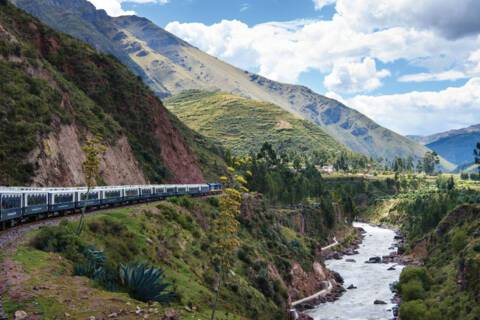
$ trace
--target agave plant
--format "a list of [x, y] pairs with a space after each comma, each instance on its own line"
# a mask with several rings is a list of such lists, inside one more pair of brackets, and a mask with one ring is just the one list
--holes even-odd
[[138, 264], [120, 265], [119, 277], [122, 284], [132, 297], [138, 300], [147, 302], [151, 301], [166, 302], [170, 301], [171, 299], [175, 297], [175, 292], [170, 289], [172, 283], [166, 281], [163, 270], [154, 267], [150, 267], [145, 264], [137, 263]]
[[94, 247], [91, 246], [86, 248], [83, 252], [83, 254], [86, 260], [84, 263], [78, 264], [75, 267], [75, 274], [83, 276], [87, 276], [93, 279], [95, 274], [99, 273], [99, 271], [103, 269], [106, 261], [106, 257], [103, 251], [96, 250]]

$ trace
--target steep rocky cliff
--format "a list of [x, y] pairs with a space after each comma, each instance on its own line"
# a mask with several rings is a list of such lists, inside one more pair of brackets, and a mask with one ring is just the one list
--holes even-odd
[[133, 74], [113, 57], [99, 53], [92, 48], [68, 36], [55, 32], [27, 14], [11, 5], [0, 5], [0, 128], [0, 137], [2, 144], [0, 155], [0, 184], [7, 185], [23, 184], [46, 185], [80, 185], [84, 183], [81, 165], [84, 158], [82, 146], [88, 137], [99, 134], [108, 148], [102, 159], [100, 184], [129, 184], [164, 181], [193, 183], [205, 181], [204, 171], [210, 179], [216, 174], [211, 168], [213, 162], [222, 163], [218, 149], [205, 139], [187, 128], [165, 109], [161, 101]]

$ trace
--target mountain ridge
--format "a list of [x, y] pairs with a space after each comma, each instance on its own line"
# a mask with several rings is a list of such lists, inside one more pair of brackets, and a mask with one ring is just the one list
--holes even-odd
[[473, 151], [477, 143], [480, 142], [480, 124], [476, 124], [468, 127], [446, 131], [427, 136], [414, 136], [412, 138], [426, 145], [426, 147], [435, 151], [441, 156], [451, 162], [459, 166], [464, 166], [474, 161]]
[[[94, 11], [93, 5], [83, 0], [76, 1], [74, 8], [85, 6], [86, 13], [69, 9], [73, 6], [71, 0], [14, 0], [15, 4], [35, 15], [42, 17], [54, 27], [95, 45], [95, 38], [109, 39], [110, 48], [97, 47], [113, 54], [130, 66], [132, 62], [137, 65], [134, 70], [139, 68], [143, 71], [137, 73], [161, 98], [179, 93], [185, 90], [196, 89], [211, 91], [219, 90], [252, 99], [270, 102], [317, 124], [329, 134], [352, 150], [377, 159], [382, 158], [390, 159], [412, 155], [416, 159], [421, 158], [429, 149], [379, 125], [361, 113], [344, 105], [339, 102], [320, 95], [305, 87], [280, 83], [235, 67], [205, 53], [154, 24], [147, 19], [134, 16], [125, 16], [114, 18], [107, 16], [104, 11]], [[66, 15], [72, 23], [60, 23], [58, 17]], [[82, 31], [95, 28], [92, 37]], [[443, 166], [448, 169], [453, 169], [453, 165], [443, 161]], [[52, 11], [56, 11], [55, 18], [48, 17]]]

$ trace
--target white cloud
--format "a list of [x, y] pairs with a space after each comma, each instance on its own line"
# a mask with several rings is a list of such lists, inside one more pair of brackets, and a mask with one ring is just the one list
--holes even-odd
[[476, 0], [400, 0], [338, 0], [336, 4], [336, 9], [339, 15], [343, 16], [351, 25], [363, 31], [367, 30], [371, 31], [380, 28], [403, 27], [429, 30], [433, 30], [445, 37], [453, 39], [471, 35], [477, 35], [480, 31], [480, 21], [479, 17], [480, 7], [480, 1]]
[[248, 10], [250, 7], [251, 6], [247, 3], [243, 3], [240, 8], [240, 12], [244, 12]]
[[121, 4], [125, 2], [138, 3], [154, 3], [165, 4], [169, 2], [169, 0], [88, 0], [98, 9], [102, 9], [106, 11], [108, 15], [115, 17], [125, 15], [132, 15], [136, 13], [130, 10], [128, 11], [123, 10]]
[[264, 23], [250, 27], [242, 22], [234, 20], [225, 20], [212, 25], [172, 22], [167, 25], [166, 29], [203, 50], [239, 67], [258, 72], [262, 75], [279, 81], [296, 82], [300, 74], [308, 70], [316, 70], [324, 74], [330, 73], [335, 64], [345, 60], [351, 63], [360, 63], [367, 57], [387, 63], [403, 59], [414, 65], [419, 65], [437, 72], [459, 67], [464, 64], [471, 52], [480, 46], [480, 38], [464, 38], [453, 41], [440, 37], [432, 31], [400, 27], [394, 27], [377, 31], [361, 31], [354, 29], [344, 17], [335, 14], [332, 20], [304, 21], [294, 21], [286, 23]]
[[469, 55], [468, 60], [468, 61], [470, 64], [471, 69], [473, 73], [480, 73], [480, 49], [478, 50], [473, 52]]
[[464, 72], [453, 70], [446, 71], [437, 73], [422, 73], [410, 74], [404, 75], [398, 78], [398, 81], [403, 82], [416, 82], [437, 81], [443, 81], [447, 80], [451, 81], [468, 78], [468, 77]]
[[381, 80], [382, 78], [390, 76], [390, 72], [386, 69], [378, 70], [377, 72], [375, 60], [371, 58], [366, 58], [360, 63], [343, 61], [339, 62], [335, 62], [332, 72], [324, 78], [324, 87], [335, 92], [346, 93], [351, 93], [371, 91], [378, 88], [382, 85]]
[[315, 6], [315, 10], [320, 10], [324, 7], [328, 5], [334, 4], [337, 1], [335, 0], [313, 0], [314, 6]]
[[375, 96], [359, 95], [347, 100], [341, 99], [345, 103], [375, 120], [380, 124], [402, 134], [429, 134], [451, 129], [464, 127], [476, 123], [480, 123], [480, 78], [471, 78], [464, 86], [458, 87], [450, 87], [440, 91], [418, 92], [417, 91], [401, 94]]

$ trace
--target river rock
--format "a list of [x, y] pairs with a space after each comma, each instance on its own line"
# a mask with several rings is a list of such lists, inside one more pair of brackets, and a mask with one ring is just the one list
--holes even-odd
[[357, 261], [353, 259], [347, 259], [344, 261], [348, 262], [352, 262], [354, 263]]
[[374, 257], [370, 257], [368, 261], [365, 262], [367, 263], [381, 263], [382, 261], [381, 257], [376, 256]]
[[386, 305], [387, 303], [385, 301], [381, 300], [375, 300], [374, 303], [376, 305]]
[[356, 289], [358, 288], [354, 285], [352, 284], [348, 286], [347, 289], [351, 290], [352, 289]]
[[394, 317], [398, 317], [399, 312], [399, 308], [398, 306], [394, 306], [392, 309], [392, 314], [393, 312]]
[[338, 283], [342, 284], [344, 283], [344, 279], [343, 278], [338, 272], [332, 271], [331, 270], [332, 276], [333, 274], [334, 280]]
[[393, 271], [397, 269], [393, 266], [389, 267], [387, 270], [389, 271]]
[[297, 320], [314, 320], [313, 318], [303, 313], [300, 313], [298, 316]]

